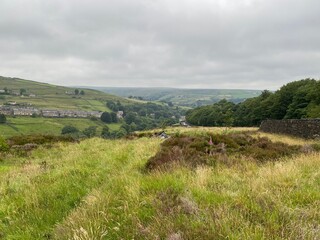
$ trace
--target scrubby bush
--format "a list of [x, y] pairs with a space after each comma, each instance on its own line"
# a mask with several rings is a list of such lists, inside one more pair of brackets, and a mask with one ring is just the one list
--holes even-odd
[[4, 138], [0, 136], [0, 152], [5, 152], [9, 150], [9, 146]]
[[0, 114], [0, 124], [6, 123], [6, 116], [4, 114]]
[[40, 145], [45, 144], [57, 142], [72, 142], [76, 141], [70, 136], [66, 135], [62, 136], [46, 135], [21, 135], [19, 136], [14, 136], [8, 139], [8, 142], [10, 146], [17, 145], [23, 145], [31, 143]]
[[119, 130], [115, 132], [115, 138], [121, 138], [127, 135], [127, 131], [123, 128], [120, 128]]
[[78, 133], [79, 131], [76, 127], [70, 126], [66, 126], [62, 128], [61, 134], [69, 134]]
[[287, 144], [279, 142], [273, 142], [269, 139], [265, 137], [259, 138], [255, 138], [245, 133], [234, 133], [232, 134], [220, 134], [210, 135], [188, 136], [185, 135], [173, 136], [161, 144], [161, 150], [153, 157], [148, 160], [146, 167], [149, 170], [166, 167], [173, 163], [177, 163], [193, 167], [200, 165], [214, 165], [216, 161], [222, 159], [226, 162], [230, 157], [241, 155], [258, 162], [273, 161], [283, 157], [292, 155], [304, 151], [300, 146]]
[[99, 119], [98, 118], [94, 116], [90, 116], [89, 120], [90, 119], [92, 121], [98, 121]]
[[83, 134], [87, 137], [94, 137], [96, 134], [96, 128], [98, 127], [94, 126], [91, 126], [83, 130]]
[[108, 126], [104, 126], [101, 133], [101, 137], [106, 139], [109, 138], [110, 138], [110, 131]]
[[312, 150], [319, 151], [320, 151], [320, 143], [313, 143], [315, 144], [311, 144], [311, 147], [314, 149]]

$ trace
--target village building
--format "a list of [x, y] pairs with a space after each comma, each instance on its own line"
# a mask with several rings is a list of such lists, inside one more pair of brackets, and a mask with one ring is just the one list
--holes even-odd
[[117, 117], [118, 119], [122, 119], [123, 117], [124, 112], [122, 111], [118, 111], [117, 113]]
[[59, 111], [57, 110], [51, 110], [47, 109], [45, 110], [41, 110], [41, 113], [43, 117], [60, 117]]
[[93, 117], [100, 118], [102, 114], [102, 112], [96, 111], [92, 111], [87, 113], [89, 114], [88, 115]]
[[179, 122], [185, 122], [186, 120], [186, 116], [182, 116], [179, 118]]
[[38, 109], [32, 108], [13, 108], [13, 115], [16, 116], [31, 116], [35, 114], [39, 115], [40, 111]]
[[190, 125], [185, 121], [180, 121], [180, 125], [184, 127], [190, 127]]
[[64, 110], [44, 109], [40, 110], [36, 108], [32, 107], [28, 107], [28, 103], [23, 106], [18, 106], [15, 102], [11, 102], [10, 105], [1, 105], [0, 108], [0, 113], [5, 115], [22, 116], [30, 116], [37, 115], [50, 118], [68, 117], [73, 118], [88, 118], [92, 116], [95, 117], [100, 118], [102, 114], [102, 112], [98, 111], [92, 111], [88, 112], [86, 111], [68, 110]]
[[77, 117], [76, 113], [74, 112], [76, 111], [68, 110], [59, 110], [59, 113], [60, 117], [70, 117], [74, 118], [72, 117]]
[[11, 107], [7, 106], [0, 106], [0, 113], [6, 115], [13, 115], [13, 109]]

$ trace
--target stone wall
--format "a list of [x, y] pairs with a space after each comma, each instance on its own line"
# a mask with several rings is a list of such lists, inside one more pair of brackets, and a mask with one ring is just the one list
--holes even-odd
[[307, 138], [320, 138], [320, 119], [288, 119], [284, 120], [266, 120], [261, 123], [260, 127], [260, 131], [271, 133], [275, 133], [291, 135], [298, 137]]

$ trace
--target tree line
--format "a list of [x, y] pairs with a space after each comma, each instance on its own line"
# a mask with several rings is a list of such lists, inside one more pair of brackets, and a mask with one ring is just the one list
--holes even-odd
[[[106, 102], [106, 106], [112, 111], [110, 112], [103, 112], [100, 118], [101, 121], [108, 124], [113, 123], [121, 123], [119, 130], [110, 131], [107, 127], [102, 130], [101, 136], [104, 138], [118, 138], [126, 135], [131, 132], [144, 130], [167, 126], [178, 123], [180, 117], [185, 114], [185, 110], [176, 106], [176, 107], [169, 104], [161, 103], [153, 103], [149, 102], [145, 103], [129, 104], [123, 104], [119, 101], [114, 101], [110, 100]], [[120, 110], [122, 113], [120, 118], [116, 115]]]
[[257, 97], [251, 98], [237, 104], [230, 102], [226, 100], [222, 100], [215, 104], [196, 108], [188, 111], [186, 115], [186, 119], [190, 124], [202, 126], [259, 126], [262, 121], [266, 119], [291, 119], [314, 118], [320, 118], [320, 80], [317, 80], [309, 78], [289, 83], [283, 86], [275, 92], [265, 90]]

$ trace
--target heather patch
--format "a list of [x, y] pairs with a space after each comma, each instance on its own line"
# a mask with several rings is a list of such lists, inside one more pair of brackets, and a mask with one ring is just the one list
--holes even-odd
[[[149, 170], [160, 168], [166, 168], [174, 164], [180, 164], [191, 167], [195, 167], [201, 165], [207, 165], [211, 166], [215, 165], [217, 161], [224, 162], [229, 162], [230, 159], [234, 159], [238, 156], [246, 157], [250, 161], [254, 161], [262, 163], [268, 161], [275, 161], [280, 158], [294, 155], [300, 153], [306, 153], [306, 146], [291, 145], [281, 142], [274, 142], [266, 137], [253, 138], [249, 133], [233, 133], [231, 134], [222, 134], [193, 136], [181, 135], [173, 136], [162, 143], [160, 151], [146, 163], [146, 168]], [[318, 151], [318, 148], [309, 145], [308, 152]]]

